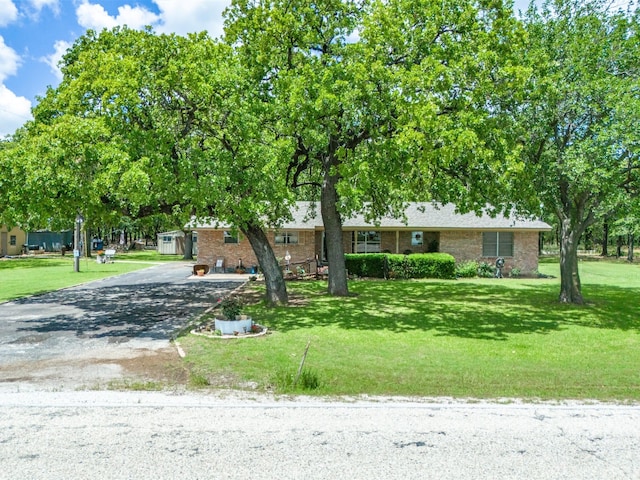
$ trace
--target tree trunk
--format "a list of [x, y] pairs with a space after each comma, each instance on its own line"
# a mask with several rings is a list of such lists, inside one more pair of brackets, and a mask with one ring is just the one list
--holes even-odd
[[331, 168], [325, 166], [325, 171], [321, 194], [321, 211], [325, 232], [325, 240], [327, 248], [327, 257], [329, 269], [328, 278], [328, 291], [330, 295], [339, 296], [345, 296], [349, 295], [343, 242], [342, 221], [337, 205], [338, 195], [336, 190], [336, 186], [338, 179], [338, 175], [331, 172]]
[[185, 242], [183, 260], [193, 260], [193, 232], [191, 231], [187, 231], [189, 232], [185, 232]]
[[617, 239], [616, 257], [619, 258], [620, 258], [622, 254], [622, 246], [623, 242], [622, 240], [622, 236], [618, 235], [617, 238]]
[[583, 304], [584, 302], [581, 291], [581, 286], [578, 269], [578, 245], [581, 234], [584, 228], [579, 225], [574, 225], [570, 218], [561, 218], [560, 259], [561, 290], [559, 299], [561, 303]]
[[634, 235], [632, 232], [628, 237], [628, 250], [627, 261], [632, 263], [634, 259]]
[[603, 226], [603, 232], [602, 247], [601, 256], [606, 257], [608, 256], [608, 252], [609, 230], [609, 225], [606, 221]]
[[267, 237], [262, 228], [254, 224], [250, 224], [241, 230], [248, 239], [257, 258], [260, 268], [264, 275], [266, 287], [266, 300], [269, 305], [288, 304], [288, 295], [282, 271]]
[[84, 255], [88, 258], [92, 258], [92, 235], [91, 237], [90, 232], [87, 228], [84, 232]]
[[543, 232], [539, 232], [538, 237], [538, 255], [542, 255], [543, 254], [544, 246], [544, 236]]

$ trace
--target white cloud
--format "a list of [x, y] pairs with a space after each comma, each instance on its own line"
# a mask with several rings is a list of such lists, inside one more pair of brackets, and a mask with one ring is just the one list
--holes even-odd
[[16, 95], [4, 85], [5, 78], [15, 75], [21, 62], [20, 58], [14, 50], [6, 45], [2, 36], [0, 36], [0, 138], [10, 134], [32, 117], [30, 116], [31, 103], [28, 99]]
[[5, 44], [4, 39], [1, 35], [0, 38], [0, 84], [9, 76], [15, 75], [21, 62], [21, 60], [17, 53], [11, 48]]
[[137, 6], [133, 7], [126, 5], [119, 7], [117, 16], [112, 16], [99, 4], [92, 4], [87, 0], [83, 0], [76, 10], [78, 22], [82, 27], [99, 31], [105, 28], [110, 29], [119, 25], [126, 25], [131, 28], [135, 29], [154, 24], [158, 21], [159, 17], [155, 14], [145, 8]]
[[82, 0], [76, 9], [77, 21], [82, 27], [99, 31], [105, 28], [110, 29], [120, 25], [125, 25], [135, 29], [150, 25], [159, 33], [175, 33], [180, 35], [207, 30], [211, 36], [217, 37], [223, 34], [223, 21], [222, 14], [225, 8], [230, 5], [231, 0], [152, 0], [157, 6], [160, 13], [156, 14], [144, 7], [138, 6], [133, 7], [128, 4], [118, 7], [118, 15], [110, 15], [101, 3], [92, 3], [88, 0]]
[[41, 58], [40, 60], [50, 66], [52, 72], [58, 80], [62, 80], [63, 76], [59, 66], [59, 62], [66, 53], [68, 49], [72, 47], [72, 43], [60, 40], [57, 40], [54, 45], [54, 51], [51, 55]]
[[31, 119], [31, 102], [24, 97], [17, 96], [5, 86], [0, 83], [0, 137], [4, 137], [12, 134], [27, 121]]
[[0, 0], [0, 26], [5, 26], [12, 22], [16, 20], [18, 16], [18, 11], [12, 0]]
[[29, 0], [32, 7], [36, 14], [40, 13], [41, 10], [45, 8], [49, 8], [54, 14], [58, 15], [60, 12], [60, 7], [59, 0]]
[[225, 8], [231, 4], [230, 0], [184, 0], [180, 1], [172, 0], [153, 0], [157, 5], [161, 13], [161, 23], [155, 27], [157, 31], [163, 33], [175, 33], [180, 35], [184, 35], [188, 33], [198, 32], [206, 30], [213, 37], [219, 37], [223, 32], [223, 21], [222, 14]]

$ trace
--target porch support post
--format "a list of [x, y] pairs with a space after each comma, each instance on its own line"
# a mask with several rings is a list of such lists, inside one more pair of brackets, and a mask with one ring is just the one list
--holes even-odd
[[396, 230], [396, 254], [400, 253], [399, 252], [399, 230]]

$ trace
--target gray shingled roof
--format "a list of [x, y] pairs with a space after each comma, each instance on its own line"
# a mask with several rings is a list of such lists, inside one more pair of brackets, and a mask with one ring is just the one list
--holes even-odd
[[[410, 204], [405, 212], [406, 218], [406, 224], [403, 219], [385, 218], [380, 219], [379, 226], [375, 227], [364, 220], [362, 214], [348, 219], [343, 219], [343, 227], [349, 229], [361, 228], [394, 229], [450, 230], [463, 229], [486, 230], [506, 229], [513, 230], [527, 230], [548, 231], [552, 228], [542, 220], [528, 219], [514, 216], [510, 218], [499, 215], [492, 217], [487, 214], [478, 217], [475, 213], [460, 214], [455, 212], [455, 206], [451, 204], [441, 205], [428, 202], [415, 202]], [[319, 203], [305, 202], [297, 202], [297, 209], [292, 212], [293, 221], [283, 223], [282, 229], [295, 230], [322, 229], [323, 225], [320, 213]], [[195, 229], [220, 228], [229, 228], [228, 225], [210, 223], [206, 225], [198, 225]], [[312, 217], [314, 210], [316, 215]]]

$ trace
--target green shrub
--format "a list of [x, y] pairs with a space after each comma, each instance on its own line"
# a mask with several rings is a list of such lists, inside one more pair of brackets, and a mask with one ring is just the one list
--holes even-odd
[[520, 268], [515, 267], [511, 269], [509, 276], [513, 278], [517, 278], [521, 276], [521, 272], [522, 273]]
[[347, 270], [349, 274], [364, 277], [385, 278], [387, 270], [386, 269], [386, 265], [385, 254], [347, 254], [345, 257], [345, 262]]
[[455, 278], [455, 260], [451, 255], [442, 253], [429, 253], [425, 254], [415, 254], [406, 256], [402, 255], [388, 255], [389, 271], [395, 271], [399, 273], [399, 278], [429, 278], [450, 279]]
[[394, 254], [346, 254], [345, 259], [349, 274], [365, 277], [386, 278], [400, 278], [404, 279], [415, 278], [429, 278], [450, 279], [455, 278], [455, 260], [451, 255], [442, 253], [429, 253], [408, 255]]
[[478, 270], [479, 266], [476, 261], [468, 261], [456, 265], [456, 278], [475, 278], [478, 274]]
[[495, 271], [494, 267], [490, 264], [486, 262], [482, 262], [478, 267], [478, 269], [477, 273], [479, 277], [487, 278], [491, 278], [495, 275]]

